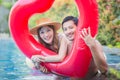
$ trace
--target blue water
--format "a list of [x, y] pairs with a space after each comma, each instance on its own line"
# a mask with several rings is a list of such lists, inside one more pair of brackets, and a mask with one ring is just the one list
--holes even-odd
[[25, 60], [26, 58], [18, 48], [15, 44], [13, 40], [11, 39], [0, 39], [0, 80], [53, 80], [55, 76], [51, 74], [42, 74], [39, 72], [31, 69], [26, 65]]
[[27, 67], [25, 63], [25, 56], [21, 54], [21, 53], [14, 43], [11, 39], [9, 40], [4, 39], [2, 40], [1, 38], [0, 43], [0, 73], [1, 71], [0, 76], [0, 80], [21, 80], [19, 79], [26, 75], [28, 75], [28, 74], [30, 71]]
[[[51, 79], [47, 79], [47, 77], [44, 79], [40, 79], [40, 77], [34, 75], [35, 71], [34, 73], [30, 68], [29, 69], [25, 63], [25, 57], [22, 53], [17, 47], [12, 39], [0, 39], [0, 73], [1, 71], [0, 76], [0, 80], [53, 80]], [[110, 64], [115, 63], [119, 63], [120, 61], [120, 56], [112, 55], [108, 54], [106, 55], [107, 57], [107, 62]]]

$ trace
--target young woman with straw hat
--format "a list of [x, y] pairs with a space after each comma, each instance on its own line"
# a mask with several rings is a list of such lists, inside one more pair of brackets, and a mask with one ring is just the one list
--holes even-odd
[[44, 56], [37, 55], [33, 55], [31, 59], [34, 61], [36, 61], [41, 62], [39, 61], [48, 62], [60, 62], [65, 57], [66, 53], [66, 52], [61, 51], [63, 50], [59, 50], [57, 49], [65, 48], [65, 47], [64, 45], [60, 45], [60, 43], [63, 37], [59, 36], [58, 37], [57, 31], [61, 26], [61, 24], [57, 22], [54, 22], [46, 18], [42, 19], [39, 21], [39, 24], [30, 30], [30, 33], [34, 35], [37, 35], [38, 37], [39, 42], [41, 43], [47, 48], [59, 54], [60, 55], [50, 56], [45, 57], [44, 61], [43, 59], [42, 61], [43, 57]]
[[[59, 54], [60, 55], [50, 56], [45, 57], [43, 56], [37, 55], [33, 55], [31, 58], [31, 60], [27, 59], [26, 60], [27, 65], [31, 68], [35, 67], [37, 69], [45, 73], [47, 73], [48, 72], [46, 68], [45, 67], [40, 65], [40, 62], [61, 62], [66, 55], [66, 51], [64, 51], [68, 49], [66, 49], [67, 47], [63, 45], [62, 45], [61, 46], [61, 41], [65, 43], [62, 43], [63, 44], [66, 44], [66, 42], [62, 40], [66, 40], [62, 38], [64, 37], [62, 36], [57, 34], [57, 30], [60, 29], [61, 25], [59, 22], [54, 22], [47, 18], [43, 18], [39, 20], [38, 21], [37, 23], [38, 25], [34, 27], [31, 29], [30, 28], [30, 33], [33, 35], [37, 35], [38, 39], [39, 42], [48, 49], [49, 49]], [[58, 77], [61, 78], [63, 77]], [[58, 78], [57, 80], [59, 80]]]

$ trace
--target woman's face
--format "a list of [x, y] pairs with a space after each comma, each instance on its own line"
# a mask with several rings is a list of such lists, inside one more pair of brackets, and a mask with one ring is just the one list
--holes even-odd
[[39, 31], [39, 34], [42, 40], [48, 44], [52, 44], [53, 39], [54, 35], [53, 29], [48, 26], [46, 26], [42, 27]]
[[68, 21], [63, 24], [63, 29], [64, 33], [66, 36], [68, 40], [73, 41], [74, 40], [76, 27], [77, 27], [72, 20], [70, 20]]

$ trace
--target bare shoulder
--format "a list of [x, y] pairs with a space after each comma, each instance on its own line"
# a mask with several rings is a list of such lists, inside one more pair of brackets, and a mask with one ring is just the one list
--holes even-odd
[[67, 44], [68, 42], [65, 36], [63, 36], [61, 40], [61, 42], [63, 42]]
[[59, 41], [61, 44], [61, 41], [65, 41], [65, 35], [63, 33], [59, 33], [58, 36]]

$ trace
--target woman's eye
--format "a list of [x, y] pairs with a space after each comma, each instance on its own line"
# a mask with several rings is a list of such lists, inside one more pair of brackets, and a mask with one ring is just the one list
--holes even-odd
[[68, 27], [71, 29], [73, 29], [73, 26]]
[[47, 32], [48, 32], [52, 30], [47, 30]]
[[44, 32], [40, 32], [40, 34], [44, 34]]

